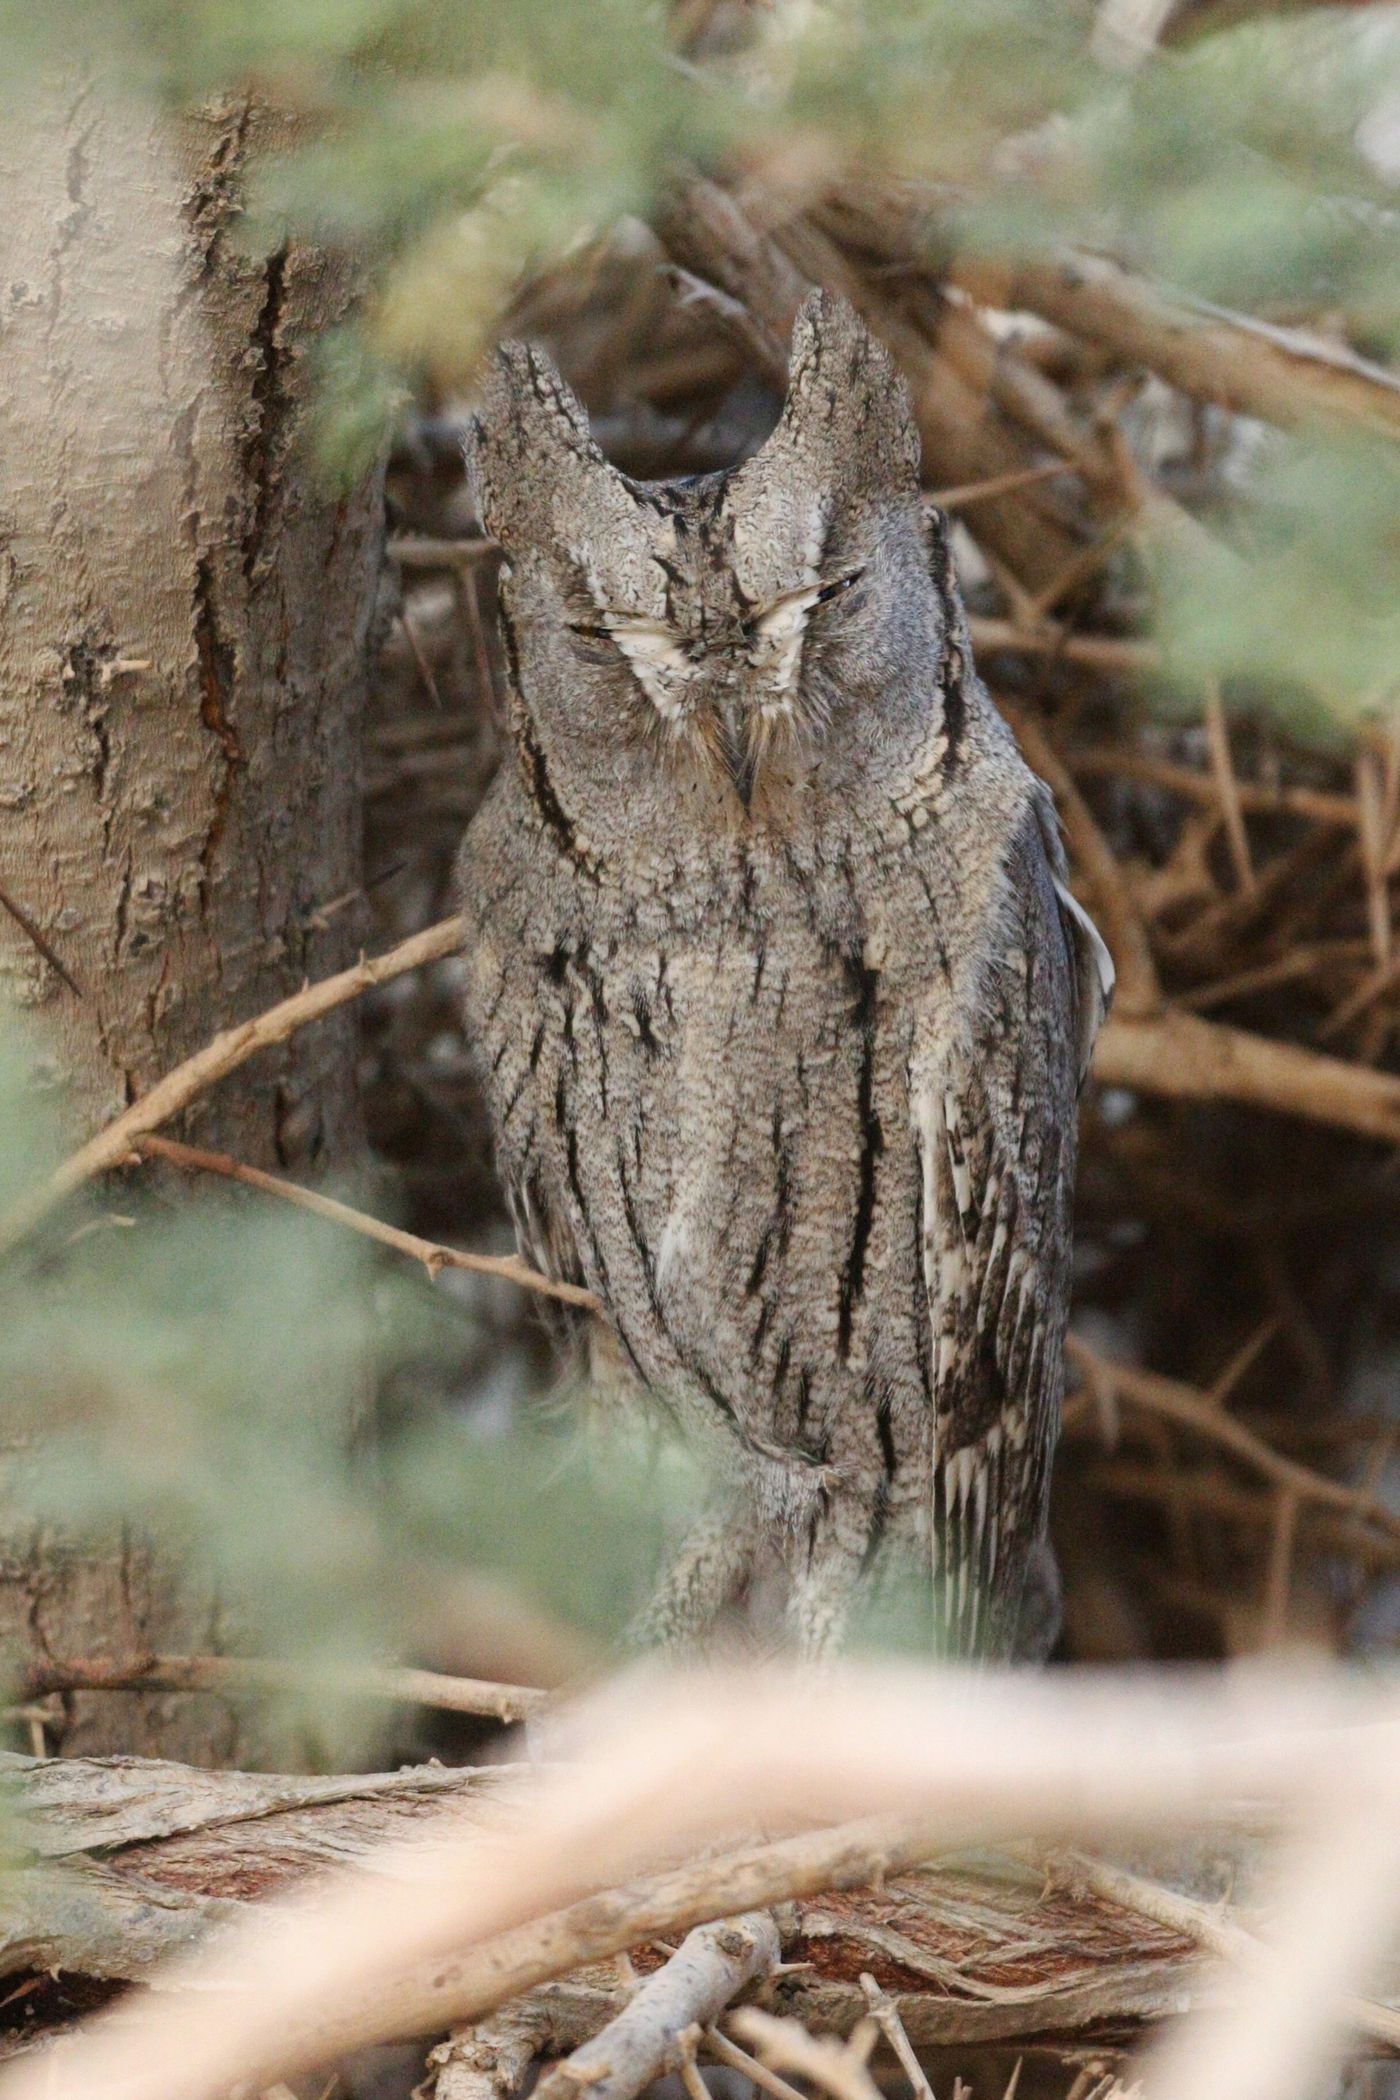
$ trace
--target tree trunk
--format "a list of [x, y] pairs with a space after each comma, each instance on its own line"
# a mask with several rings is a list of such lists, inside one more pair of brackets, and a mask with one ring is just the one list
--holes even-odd
[[[317, 914], [360, 883], [360, 740], [367, 636], [383, 533], [378, 480], [340, 498], [319, 480], [304, 440], [313, 344], [346, 313], [354, 290], [346, 265], [293, 243], [261, 259], [239, 248], [240, 181], [250, 152], [274, 139], [275, 121], [238, 103], [177, 122], [80, 83], [54, 93], [30, 79], [24, 108], [6, 110], [0, 144], [0, 904], [0, 999], [31, 1009], [25, 1045], [74, 1145], [215, 1032], [354, 957], [356, 913]], [[204, 1583], [128, 1541], [116, 1552], [13, 1541], [0, 1560], [0, 1632], [31, 1655], [116, 1655], [214, 1646], [222, 1608]], [[253, 1161], [299, 1172], [345, 1156], [357, 1144], [353, 1020], [347, 1014], [304, 1033], [225, 1083], [194, 1118], [202, 1137]], [[211, 1699], [120, 1695], [76, 1701], [69, 1749], [109, 1747], [231, 1762], [255, 1754], [232, 1710]]]

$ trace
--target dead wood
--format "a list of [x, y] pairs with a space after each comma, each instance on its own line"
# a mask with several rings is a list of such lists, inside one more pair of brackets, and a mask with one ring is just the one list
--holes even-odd
[[[1159, 2016], [1192, 1990], [1196, 1938], [1168, 1922], [1141, 1918], [1081, 1879], [1065, 1886], [1012, 1855], [973, 1856], [919, 1872], [904, 1864], [922, 1841], [872, 1824], [687, 1864], [597, 1895], [492, 1942], [453, 1979], [459, 1998], [479, 1966], [509, 2007], [446, 2045], [438, 2064], [440, 2100], [491, 2100], [492, 2060], [509, 2087], [521, 2049], [574, 2046], [642, 2000], [624, 2035], [628, 2051], [651, 2049], [682, 1996], [706, 2026], [747, 1977], [771, 1967], [779, 1949], [760, 1929], [735, 1954], [722, 1926], [692, 1933], [694, 1960], [656, 1972], [630, 2002], [610, 1961], [629, 1947], [650, 1968], [650, 1941], [685, 1928], [709, 1890], [773, 1886], [775, 1865], [786, 1885], [812, 1891], [782, 1911], [782, 1952], [800, 1967], [763, 1986], [757, 2002], [845, 2032], [867, 2011], [860, 1975], [874, 1975], [917, 2043], [1005, 2040], [1114, 2029]], [[5, 1805], [23, 1851], [0, 1915], [0, 1975], [49, 1970], [106, 1981], [140, 1980], [260, 1903], [421, 1829], [444, 1804], [482, 1831], [514, 1825], [526, 1774], [517, 1766], [451, 1771], [432, 1766], [367, 1776], [312, 1778], [210, 1772], [152, 1760], [37, 1760], [8, 1756], [0, 1766]], [[633, 2024], [651, 2038], [634, 2044]]]
[[597, 2100], [633, 2100], [654, 2078], [679, 2067], [683, 2059], [679, 2038], [695, 2025], [710, 2026], [747, 1985], [775, 1968], [781, 1951], [778, 1929], [770, 1912], [757, 1912], [716, 1921], [692, 1930], [662, 1968], [646, 1979], [613, 2020], [542, 2079], [536, 2089], [540, 2100], [573, 2100], [585, 2090]]

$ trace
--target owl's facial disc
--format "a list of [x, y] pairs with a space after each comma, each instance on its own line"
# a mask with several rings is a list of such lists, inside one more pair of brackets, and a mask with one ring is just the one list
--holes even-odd
[[692, 740], [700, 758], [722, 765], [745, 809], [749, 809], [757, 778], [780, 726], [804, 724], [801, 670], [810, 621], [822, 608], [833, 607], [860, 581], [864, 569], [856, 564], [803, 582], [757, 603], [719, 612], [687, 629], [669, 609], [664, 617], [601, 604], [568, 622], [570, 631], [589, 654], [617, 651], [663, 724], [677, 736]]

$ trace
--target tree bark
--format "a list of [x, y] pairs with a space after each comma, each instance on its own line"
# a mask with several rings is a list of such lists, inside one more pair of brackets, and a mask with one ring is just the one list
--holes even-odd
[[[318, 477], [305, 439], [313, 344], [347, 312], [355, 290], [344, 262], [291, 242], [262, 258], [238, 243], [242, 176], [253, 151], [278, 141], [279, 121], [241, 102], [175, 120], [80, 80], [56, 87], [28, 78], [0, 131], [0, 810], [0, 1003], [26, 1008], [23, 1053], [77, 1143], [213, 1034], [353, 958], [356, 914], [317, 915], [360, 883], [360, 745], [367, 634], [383, 538], [378, 477], [342, 496]], [[134, 1543], [88, 1549], [42, 1538], [9, 1542], [0, 1555], [0, 1633], [27, 1658], [216, 1647], [223, 1606], [203, 1582]], [[353, 1021], [347, 1013], [299, 1035], [223, 1085], [191, 1113], [197, 1133], [255, 1163], [303, 1172], [345, 1157], [357, 1144]], [[76, 1703], [68, 1748], [114, 1747], [225, 1761], [255, 1753], [229, 1706], [136, 1694]]]

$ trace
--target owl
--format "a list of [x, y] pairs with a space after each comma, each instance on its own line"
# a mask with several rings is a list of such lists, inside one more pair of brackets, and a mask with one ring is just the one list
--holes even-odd
[[459, 861], [468, 1020], [522, 1254], [554, 1277], [584, 1284], [602, 1304], [602, 1350], [623, 1390], [671, 1420], [706, 1460], [718, 1494], [666, 1577], [643, 1623], [658, 1641], [695, 1642], [757, 1587], [779, 1594], [791, 1641], [809, 1657], [840, 1646], [854, 1605], [894, 1560], [916, 1571], [938, 1643], [952, 1655], [1016, 1653], [1030, 1571], [1041, 1554], [1061, 1401], [1078, 1094], [1113, 981], [1105, 946], [1067, 887], [1054, 810], [975, 673], [944, 520], [921, 499], [919, 442], [905, 383], [849, 305], [817, 291], [796, 319], [785, 407], [763, 447], [731, 471], [648, 485], [604, 461], [578, 402], [540, 351], [515, 344], [500, 350], [468, 442], [480, 515], [503, 549], [500, 611], [513, 753], [467, 833]]

